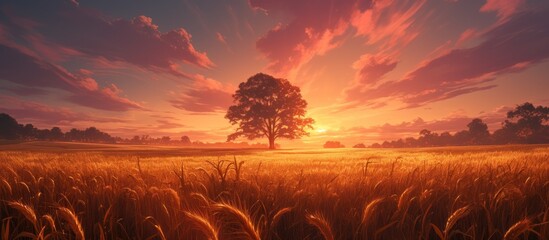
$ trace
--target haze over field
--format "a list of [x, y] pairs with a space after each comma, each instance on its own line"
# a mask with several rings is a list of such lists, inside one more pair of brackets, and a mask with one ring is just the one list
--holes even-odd
[[259, 72], [286, 79], [301, 90], [302, 96], [308, 103], [306, 116], [315, 120], [310, 136], [291, 141], [278, 141], [283, 147], [320, 146], [327, 141], [339, 141], [349, 146], [417, 136], [422, 129], [454, 133], [461, 130], [474, 118], [479, 117], [487, 124], [490, 132], [500, 128], [506, 113], [524, 102], [547, 106], [549, 39], [549, 2], [536, 0], [489, 0], [483, 1], [447, 0], [376, 0], [302, 0], [172, 1], [150, 2], [87, 0], [17, 1], [0, 2], [0, 111], [9, 114], [22, 123], [31, 123], [40, 129], [58, 126], [65, 131], [93, 126], [114, 136], [130, 138], [136, 135], [167, 136], [178, 140], [182, 136], [206, 142], [223, 142], [235, 129], [224, 116], [240, 83]]

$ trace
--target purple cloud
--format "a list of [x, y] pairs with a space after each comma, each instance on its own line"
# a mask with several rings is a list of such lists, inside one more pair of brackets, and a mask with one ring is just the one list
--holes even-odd
[[148, 16], [138, 16], [130, 20], [120, 19], [111, 19], [91, 9], [86, 9], [68, 1], [54, 0], [36, 2], [18, 1], [6, 2], [0, 5], [2, 12], [7, 17], [5, 23], [13, 34], [22, 37], [34, 45], [47, 43], [55, 45], [59, 48], [67, 48], [81, 54], [91, 57], [102, 58], [112, 61], [126, 62], [153, 71], [161, 71], [184, 77], [189, 77], [177, 68], [177, 64], [183, 62], [206, 68], [215, 66], [205, 53], [197, 51], [191, 42], [191, 35], [183, 28], [175, 29], [162, 33]]

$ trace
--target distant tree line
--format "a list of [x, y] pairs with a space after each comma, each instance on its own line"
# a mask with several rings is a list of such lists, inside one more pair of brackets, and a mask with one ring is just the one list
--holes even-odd
[[417, 139], [412, 137], [390, 141], [385, 141], [382, 143], [374, 143], [369, 147], [378, 148], [426, 147], [443, 146], [476, 145], [499, 144], [536, 144], [549, 143], [549, 107], [537, 106], [527, 102], [515, 108], [507, 113], [507, 118], [502, 124], [502, 128], [490, 133], [487, 126], [481, 119], [477, 118], [473, 119], [467, 126], [468, 130], [463, 130], [452, 134], [448, 132], [444, 132], [439, 134], [426, 129], [421, 130]]
[[63, 132], [59, 127], [54, 127], [50, 129], [39, 129], [30, 124], [19, 124], [16, 119], [5, 113], [0, 113], [0, 139], [8, 140], [31, 141], [61, 141], [78, 142], [101, 143], [145, 144], [150, 145], [178, 145], [205, 148], [267, 148], [269, 145], [259, 143], [251, 144], [244, 142], [223, 142], [209, 143], [198, 141], [193, 141], [187, 136], [183, 136], [179, 139], [173, 139], [168, 136], [164, 136], [155, 138], [148, 135], [137, 135], [131, 138], [114, 137], [106, 133], [101, 131], [95, 127], [91, 127], [81, 130], [74, 128], [67, 132]]
[[338, 141], [328, 141], [322, 146], [325, 148], [345, 148], [345, 146]]
[[117, 138], [118, 143], [138, 144], [155, 145], [176, 145], [203, 148], [267, 148], [269, 145], [257, 143], [251, 144], [245, 142], [210, 142], [192, 141], [187, 135], [183, 136], [179, 139], [173, 139], [168, 136], [164, 136], [156, 138], [152, 137], [148, 135], [137, 135], [129, 139], [125, 139]]
[[9, 115], [4, 113], [0, 113], [0, 139], [13, 140], [22, 140], [26, 141], [35, 140], [64, 141], [87, 142], [113, 143], [117, 140], [106, 133], [101, 131], [95, 127], [91, 127], [81, 130], [74, 128], [65, 133], [58, 127], [54, 127], [50, 129], [39, 129], [30, 124], [19, 124], [14, 118]]

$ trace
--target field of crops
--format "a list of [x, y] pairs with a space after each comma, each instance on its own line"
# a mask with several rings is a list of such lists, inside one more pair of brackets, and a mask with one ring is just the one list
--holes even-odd
[[267, 151], [261, 150], [180, 149], [173, 147], [156, 147], [39, 143], [0, 145], [0, 222], [2, 239], [488, 239], [549, 239], [549, 145], [468, 147], [388, 150], [370, 149], [312, 149]]

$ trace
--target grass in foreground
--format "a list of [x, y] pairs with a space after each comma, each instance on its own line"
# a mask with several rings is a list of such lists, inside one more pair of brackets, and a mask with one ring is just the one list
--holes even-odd
[[166, 148], [156, 149], [88, 147], [84, 150], [63, 151], [51, 146], [47, 148], [32, 148], [27, 145], [25, 150], [7, 147], [0, 154], [0, 214], [2, 239], [30, 238], [35, 239], [547, 239], [549, 231], [549, 146], [476, 147], [390, 150], [320, 150], [244, 151], [225, 150], [209, 151]]

